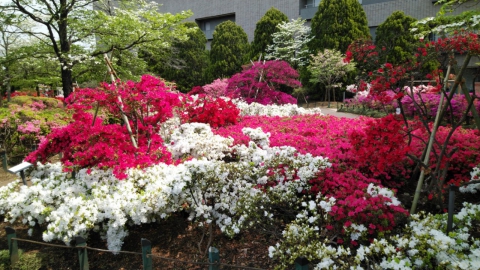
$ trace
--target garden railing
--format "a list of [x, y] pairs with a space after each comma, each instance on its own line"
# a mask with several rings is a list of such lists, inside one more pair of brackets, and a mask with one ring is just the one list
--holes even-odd
[[[218, 270], [226, 267], [235, 269], [258, 270], [265, 270], [261, 268], [259, 268], [220, 263], [220, 253], [218, 249], [214, 247], [209, 247], [208, 262], [200, 262], [181, 260], [160, 256], [152, 254], [152, 246], [150, 240], [143, 238], [141, 240], [141, 252], [121, 251], [113, 251], [102, 249], [94, 248], [87, 246], [85, 239], [81, 237], [75, 237], [75, 246], [68, 246], [34, 241], [17, 237], [15, 229], [6, 226], [6, 230], [9, 252], [11, 266], [14, 266], [18, 262], [20, 258], [18, 246], [18, 242], [26, 242], [46, 246], [58, 248], [77, 249], [78, 251], [79, 264], [80, 270], [89, 270], [89, 266], [87, 250], [90, 250], [100, 252], [107, 252], [117, 254], [128, 254], [142, 257], [143, 266], [142, 270], [153, 270], [153, 259], [155, 258], [159, 259], [187, 265], [208, 266], [208, 270]], [[295, 270], [307, 270], [310, 263], [305, 257], [300, 257], [295, 260]]]

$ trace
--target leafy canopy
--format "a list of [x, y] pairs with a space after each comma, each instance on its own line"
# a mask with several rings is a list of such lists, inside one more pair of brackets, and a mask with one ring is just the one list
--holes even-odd
[[352, 71], [356, 68], [354, 62], [350, 61], [344, 61], [345, 56], [340, 52], [336, 50], [325, 49], [323, 52], [320, 52], [316, 55], [312, 55], [310, 63], [308, 69], [312, 75], [310, 81], [314, 83], [320, 83], [324, 85], [328, 88], [333, 87], [340, 87], [342, 84], [337, 82], [344, 77], [347, 73]]
[[310, 36], [310, 27], [304, 25], [306, 21], [300, 18], [289, 22], [283, 22], [277, 26], [278, 31], [272, 35], [273, 37], [273, 41], [271, 45], [268, 45], [266, 59], [281, 60], [288, 62], [292, 67], [297, 68], [300, 66], [304, 66], [308, 64], [309, 49], [308, 51], [307, 43], [313, 39]]
[[208, 53], [205, 47], [207, 42], [205, 35], [195, 22], [185, 22], [184, 26], [190, 30], [187, 34], [188, 40], [177, 40], [172, 43], [172, 47], [166, 50], [159, 49], [153, 52], [143, 52], [143, 57], [148, 63], [150, 71], [151, 71], [170, 81], [174, 81], [177, 85], [177, 89], [183, 92], [187, 92], [195, 86], [202, 85], [207, 82], [207, 69], [209, 64]]
[[272, 6], [258, 22], [257, 22], [254, 34], [254, 39], [251, 45], [251, 50], [250, 59], [254, 60], [258, 59], [260, 55], [265, 53], [267, 47], [273, 43], [273, 37], [272, 35], [278, 31], [277, 25], [288, 22], [288, 17], [283, 13], [279, 10]]
[[[53, 56], [57, 61], [60, 68], [59, 76], [62, 80], [65, 96], [69, 95], [72, 89], [72, 68], [80, 62], [114, 51], [130, 51], [141, 47], [145, 50], [149, 50], [169, 47], [172, 41], [176, 39], [185, 39], [185, 29], [181, 27], [180, 23], [191, 15], [189, 11], [176, 14], [164, 13], [158, 13], [158, 4], [141, 0], [124, 0], [116, 1], [114, 7], [109, 0], [65, 0], [61, 1], [49, 0], [11, 0], [5, 6], [1, 6], [1, 11], [5, 13], [18, 13], [26, 20], [37, 26], [43, 27], [46, 31], [29, 30], [24, 33], [50, 46], [53, 50]], [[76, 44], [86, 48], [86, 52], [79, 54], [74, 54], [72, 47]], [[94, 5], [94, 9], [90, 8]]]
[[244, 30], [234, 22], [230, 21], [225, 21], [218, 25], [213, 32], [213, 39], [211, 45], [210, 57], [212, 72], [213, 78], [228, 77], [242, 70], [241, 66], [248, 61], [247, 60], [249, 49], [248, 37]]
[[375, 44], [379, 47], [384, 48], [380, 57], [382, 62], [388, 62], [394, 64], [398, 64], [406, 61], [413, 60], [415, 46], [418, 41], [414, 36], [414, 34], [410, 31], [412, 27], [410, 26], [417, 20], [412, 17], [406, 15], [401, 11], [395, 11], [387, 18], [385, 22], [378, 26], [376, 33]]
[[310, 49], [314, 52], [322, 51], [324, 49], [335, 49], [345, 53], [348, 46], [355, 40], [370, 36], [368, 26], [366, 15], [360, 3], [356, 0], [324, 0], [321, 1], [317, 11], [311, 22], [312, 34], [315, 37], [309, 44]]

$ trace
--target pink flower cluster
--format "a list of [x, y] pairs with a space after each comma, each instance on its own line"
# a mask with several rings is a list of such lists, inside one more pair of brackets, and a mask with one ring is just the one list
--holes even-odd
[[279, 89], [284, 89], [301, 87], [301, 84], [298, 80], [299, 75], [297, 71], [292, 68], [287, 62], [275, 60], [274, 61], [256, 62], [251, 65], [246, 66], [242, 72], [236, 74], [229, 79], [216, 79], [210, 84], [202, 86], [195, 86], [187, 95], [205, 95], [216, 98], [221, 97], [236, 98], [241, 99], [249, 103], [255, 102], [264, 105], [268, 105], [275, 104], [279, 105], [286, 104], [297, 104], [297, 99]]
[[[159, 135], [160, 125], [175, 114], [179, 114], [184, 122], [198, 122], [207, 123], [214, 127], [236, 123], [240, 111], [232, 102], [201, 95], [196, 101], [192, 101], [190, 97], [172, 91], [158, 78], [148, 75], [144, 75], [139, 82], [128, 81], [124, 83], [108, 84], [104, 83], [98, 89], [82, 89], [75, 92], [66, 100], [69, 109], [74, 110], [73, 121], [67, 126], [56, 129], [41, 143], [40, 147], [25, 159], [30, 162], [46, 161], [49, 157], [58, 153], [63, 153], [62, 162], [70, 168], [112, 168], [116, 177], [125, 178], [125, 171], [129, 168], [144, 168], [161, 162], [169, 164], [173, 162], [171, 156]], [[122, 122], [124, 113], [126, 117], [133, 133], [130, 137], [126, 124]], [[132, 140], [136, 141], [137, 147], [135, 147]], [[93, 111], [97, 111], [98, 115], [93, 115]]]
[[33, 121], [28, 121], [24, 123], [19, 125], [17, 129], [20, 132], [24, 134], [38, 134], [40, 131], [40, 127], [41, 121], [39, 120], [31, 120]]
[[[85, 168], [95, 167], [102, 168], [113, 168], [115, 174], [120, 178], [125, 177], [125, 170], [134, 167], [143, 168], [160, 162], [171, 163], [171, 155], [163, 144], [162, 138], [158, 135], [160, 124], [173, 116], [175, 108], [182, 105], [180, 95], [171, 91], [161, 79], [148, 75], [144, 75], [139, 82], [128, 81], [124, 83], [109, 84], [105, 83], [98, 89], [84, 89], [74, 92], [66, 101], [74, 112], [72, 123], [65, 127], [54, 130], [41, 144], [37, 151], [33, 152], [25, 159], [30, 162], [44, 161], [49, 157], [58, 153], [63, 153], [62, 162], [70, 167]], [[125, 125], [121, 125], [122, 114], [126, 115], [134, 133], [133, 138], [137, 144], [135, 148]], [[103, 112], [96, 118], [89, 111], [97, 106], [103, 108]]]
[[301, 83], [297, 80], [299, 76], [297, 71], [290, 67], [288, 63], [284, 61], [268, 61], [266, 62], [256, 62], [242, 72], [236, 74], [229, 80], [227, 90], [228, 95], [235, 98], [240, 98], [244, 100], [248, 103], [256, 102], [264, 105], [277, 104], [295, 104], [298, 102], [292, 96], [280, 91], [279, 90], [281, 86], [292, 87], [301, 87]]

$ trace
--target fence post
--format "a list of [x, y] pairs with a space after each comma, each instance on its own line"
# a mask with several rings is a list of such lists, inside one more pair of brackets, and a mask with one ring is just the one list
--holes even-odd
[[295, 265], [295, 270], [308, 270], [308, 266], [309, 262], [305, 257], [299, 257], [294, 261]]
[[452, 230], [453, 224], [453, 216], [455, 204], [455, 188], [457, 188], [453, 185], [450, 185], [449, 188], [449, 199], [448, 210], [447, 229], [447, 234]]
[[[78, 250], [79, 262], [80, 266], [80, 270], [89, 270], [89, 268], [87, 252], [86, 248], [79, 248]], [[75, 237], [76, 247], [87, 247], [85, 239], [81, 237]]]
[[16, 238], [16, 234], [15, 229], [14, 229], [10, 227], [6, 227], [6, 231], [8, 244], [9, 250], [10, 261], [12, 266], [17, 262], [18, 262], [19, 258], [18, 248], [18, 244], [17, 240], [11, 238]]
[[219, 255], [219, 251], [217, 248], [213, 247], [209, 247], [209, 263], [211, 263], [211, 265], [209, 265], [209, 270], [218, 270], [220, 269], [218, 265], [215, 264], [219, 263], [220, 258]]
[[2, 159], [2, 165], [4, 170], [6, 171], [8, 170], [7, 165], [7, 158], [6, 151], [2, 151], [1, 153], [0, 151], [0, 156]]
[[147, 255], [151, 255], [151, 243], [149, 240], [142, 238], [141, 240], [142, 252], [143, 270], [152, 270], [153, 265], [152, 261], [152, 257]]

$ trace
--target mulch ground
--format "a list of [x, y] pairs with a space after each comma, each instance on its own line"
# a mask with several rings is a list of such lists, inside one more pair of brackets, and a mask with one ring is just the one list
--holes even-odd
[[[141, 238], [149, 239], [152, 243], [153, 269], [208, 269], [208, 256], [206, 252], [208, 235], [201, 241], [203, 234], [202, 228], [194, 227], [180, 214], [159, 223], [136, 226], [129, 229], [129, 236], [125, 239], [122, 250], [127, 251], [141, 253]], [[218, 231], [214, 231], [212, 245], [219, 249], [221, 264], [235, 265], [238, 267], [221, 266], [221, 269], [246, 269], [243, 267], [251, 267], [271, 270], [273, 263], [268, 256], [268, 246], [275, 245], [276, 240], [268, 235], [244, 233], [233, 239], [224, 236]], [[39, 244], [19, 241], [17, 246], [25, 252], [36, 253], [42, 258], [42, 269], [80, 269], [79, 261], [76, 249], [52, 247]], [[92, 250], [87, 250], [90, 269], [143, 269], [141, 254], [113, 254], [109, 252]], [[39, 227], [35, 228], [32, 236], [27, 236], [28, 227], [21, 224], [14, 224], [18, 238], [43, 242], [41, 236], [43, 229]], [[99, 234], [92, 233], [87, 241], [87, 247], [106, 249], [106, 241], [102, 240]], [[0, 250], [8, 249], [5, 227], [9, 224], [2, 222], [0, 228]], [[66, 245], [61, 242], [51, 242], [55, 244]]]

